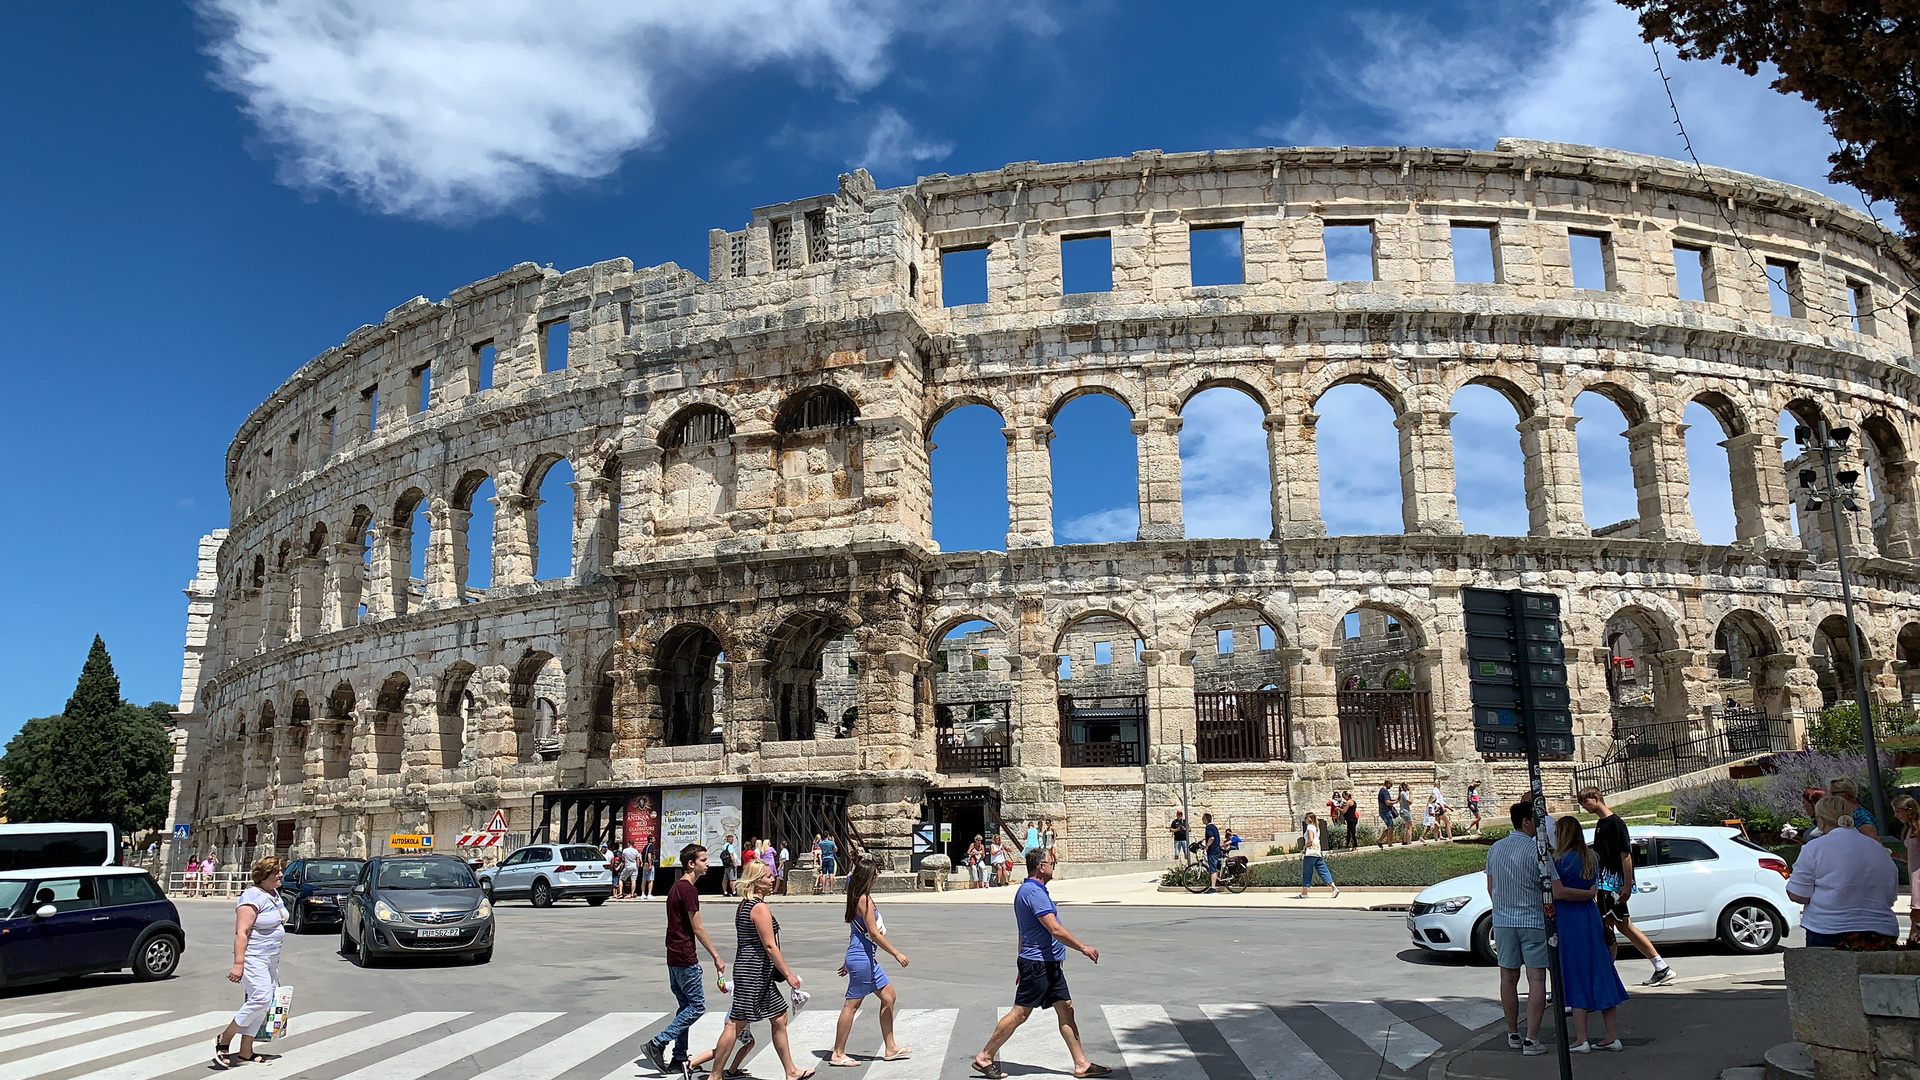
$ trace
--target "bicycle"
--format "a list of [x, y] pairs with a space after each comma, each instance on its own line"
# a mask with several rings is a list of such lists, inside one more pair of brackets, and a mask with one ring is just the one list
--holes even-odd
[[[1236, 894], [1244, 892], [1250, 883], [1250, 864], [1247, 857], [1236, 854], [1229, 854], [1223, 859], [1219, 873], [1217, 889]], [[1205, 892], [1210, 886], [1211, 876], [1207, 870], [1204, 861], [1198, 861], [1187, 867], [1187, 876], [1184, 886], [1189, 893], [1198, 894]]]

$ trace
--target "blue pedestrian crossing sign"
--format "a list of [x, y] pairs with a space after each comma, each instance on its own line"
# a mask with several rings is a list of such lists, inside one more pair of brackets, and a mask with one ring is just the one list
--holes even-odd
[[175, 839], [187, 839], [190, 835], [190, 823], [176, 823], [173, 827], [172, 834]]

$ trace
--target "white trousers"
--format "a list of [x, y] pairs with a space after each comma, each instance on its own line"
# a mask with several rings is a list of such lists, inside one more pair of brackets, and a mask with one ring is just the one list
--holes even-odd
[[255, 1033], [266, 1016], [272, 1002], [273, 992], [276, 985], [279, 951], [276, 947], [270, 955], [258, 954], [249, 949], [244, 958], [241, 986], [246, 995], [244, 1003], [234, 1016], [233, 1022], [242, 1034], [250, 1036]]

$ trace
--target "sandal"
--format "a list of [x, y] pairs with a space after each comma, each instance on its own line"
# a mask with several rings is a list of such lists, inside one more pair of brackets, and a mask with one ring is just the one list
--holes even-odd
[[861, 1062], [849, 1056], [846, 1060], [834, 1060], [830, 1058], [827, 1060], [826, 1064], [833, 1067], [858, 1067]]
[[970, 1063], [974, 1075], [989, 1080], [1007, 1080], [1008, 1075], [997, 1062], [991, 1062], [984, 1067], [975, 1062]]
[[1108, 1076], [1112, 1071], [1109, 1067], [1095, 1063], [1091, 1063], [1085, 1072], [1076, 1072], [1072, 1075], [1078, 1078], [1086, 1078]]
[[282, 1055], [264, 1054], [256, 1051], [245, 1055], [233, 1055], [233, 1060], [243, 1063], [262, 1064], [270, 1064], [278, 1060]]
[[882, 1055], [881, 1060], [886, 1061], [895, 1061], [904, 1060], [910, 1058], [912, 1052], [910, 1048], [902, 1047], [895, 1053], [891, 1055]]
[[230, 1070], [236, 1063], [235, 1057], [227, 1047], [223, 1045], [216, 1039], [214, 1052], [210, 1068], [217, 1070]]

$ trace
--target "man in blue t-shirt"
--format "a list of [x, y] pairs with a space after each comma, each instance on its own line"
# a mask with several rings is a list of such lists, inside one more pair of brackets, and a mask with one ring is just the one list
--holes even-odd
[[984, 1048], [971, 1061], [974, 1073], [989, 1080], [1006, 1080], [1008, 1075], [998, 1064], [994, 1056], [1036, 1008], [1053, 1008], [1061, 1035], [1072, 1058], [1075, 1078], [1106, 1076], [1113, 1070], [1089, 1060], [1082, 1047], [1070, 994], [1061, 968], [1067, 948], [1072, 948], [1098, 964], [1099, 951], [1080, 942], [1060, 922], [1047, 888], [1056, 864], [1053, 851], [1043, 848], [1026, 852], [1028, 876], [1015, 893], [1014, 906], [1019, 942], [1016, 992], [1013, 1008], [999, 1020]]
[[1221, 839], [1221, 834], [1210, 813], [1204, 813], [1203, 851], [1207, 868], [1210, 875], [1210, 881], [1207, 893], [1217, 892], [1218, 878], [1223, 858], [1224, 848]]
[[833, 836], [830, 832], [819, 842], [820, 864], [816, 879], [816, 892], [832, 892], [836, 869], [835, 865], [836, 845]]

